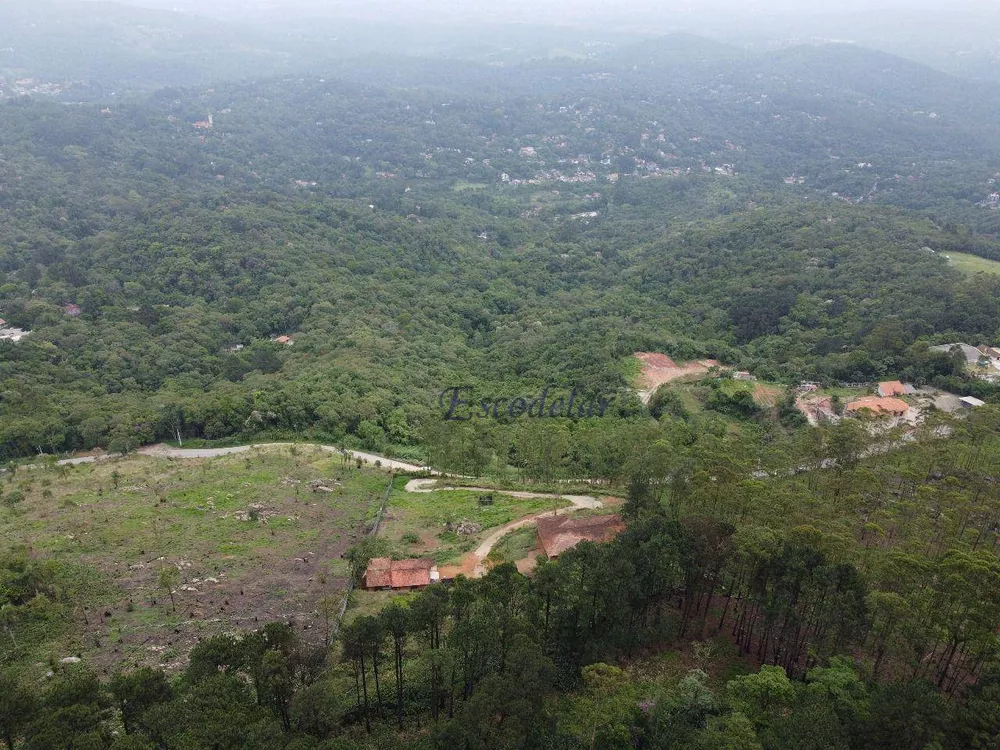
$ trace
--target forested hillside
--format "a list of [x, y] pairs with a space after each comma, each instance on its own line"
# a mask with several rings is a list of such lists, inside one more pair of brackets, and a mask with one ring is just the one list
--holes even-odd
[[[1000, 345], [1000, 88], [850, 44], [735, 47], [693, 36], [521, 28], [418, 35], [406, 27], [296, 20], [272, 29], [198, 20], [176, 13], [48, 1], [8, 12], [0, 29], [0, 644], [0, 742], [21, 748], [580, 750], [986, 749], [999, 747], [1000, 465]], [[548, 547], [542, 530], [573, 522], [612, 533], [565, 532], [569, 547]]]
[[[217, 438], [271, 431], [312, 430], [338, 440], [353, 435], [370, 447], [411, 444], [444, 387], [479, 384], [500, 393], [552, 383], [611, 393], [630, 387], [627, 357], [636, 350], [663, 350], [683, 358], [714, 356], [777, 379], [865, 380], [904, 373], [926, 380], [942, 372], [914, 342], [966, 338], [990, 343], [999, 326], [995, 277], [967, 278], [948, 266], [947, 251], [1000, 256], [993, 234], [999, 213], [985, 205], [998, 164], [993, 123], [984, 115], [995, 95], [857, 48], [806, 48], [736, 63], [727, 49], [675, 36], [654, 59], [647, 44], [605, 61], [534, 63], [508, 69], [409, 64], [396, 67], [397, 87], [297, 78], [201, 89], [165, 89], [118, 103], [65, 105], [23, 97], [0, 106], [3, 132], [0, 316], [32, 334], [3, 348], [0, 448], [6, 456], [101, 446], [120, 449], [171, 435]], [[353, 63], [338, 72], [357, 79], [362, 69]], [[890, 63], [899, 70], [854, 77]], [[912, 110], [936, 105], [937, 119]], [[271, 341], [288, 334], [293, 346]]]

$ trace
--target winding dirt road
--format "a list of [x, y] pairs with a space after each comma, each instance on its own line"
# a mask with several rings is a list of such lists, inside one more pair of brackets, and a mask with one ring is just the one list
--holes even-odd
[[486, 571], [483, 563], [494, 547], [502, 538], [511, 532], [535, 523], [538, 518], [548, 515], [561, 515], [584, 509], [599, 509], [603, 507], [603, 503], [595, 497], [587, 495], [576, 495], [500, 490], [478, 487], [454, 487], [450, 486], [429, 487], [439, 481], [433, 478], [416, 478], [408, 481], [404, 489], [408, 492], [417, 493], [428, 493], [451, 490], [467, 490], [502, 494], [522, 499], [539, 498], [564, 499], [572, 502], [570, 507], [537, 513], [511, 522], [492, 531], [473, 552], [476, 558], [473, 577], [482, 577]]

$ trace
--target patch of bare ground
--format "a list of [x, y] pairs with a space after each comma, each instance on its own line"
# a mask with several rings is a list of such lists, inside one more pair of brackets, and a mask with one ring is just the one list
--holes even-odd
[[767, 407], [775, 407], [782, 394], [781, 389], [773, 386], [769, 386], [757, 381], [754, 386], [753, 397], [754, 401], [759, 405]]
[[662, 385], [683, 378], [704, 376], [711, 368], [720, 366], [719, 361], [707, 359], [681, 364], [676, 363], [669, 356], [656, 352], [638, 352], [633, 355], [642, 363], [641, 371], [638, 382], [639, 392], [643, 402], [647, 402], [654, 392]]

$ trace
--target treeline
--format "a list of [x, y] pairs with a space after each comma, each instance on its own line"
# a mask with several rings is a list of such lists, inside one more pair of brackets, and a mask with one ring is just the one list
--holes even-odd
[[[852, 420], [803, 434], [706, 423], [700, 431], [671, 416], [628, 449], [620, 481], [627, 529], [608, 545], [581, 544], [552, 561], [541, 560], [529, 579], [505, 563], [478, 580], [461, 579], [393, 600], [377, 614], [360, 613], [345, 623], [330, 650], [329, 629], [304, 622], [273, 624], [258, 633], [214, 636], [194, 647], [186, 671], [169, 679], [155, 670], [127, 671], [99, 687], [95, 675], [54, 665], [55, 675], [41, 687], [9, 674], [0, 695], [0, 728], [25, 747], [465, 747], [469, 748], [630, 747], [839, 748], [990, 747], [998, 741], [1000, 577], [1000, 412], [987, 406], [958, 419], [934, 415], [904, 442], [901, 433]], [[16, 657], [19, 622], [61, 597], [46, 566], [14, 561], [2, 582], [8, 654]], [[697, 670], [682, 678], [655, 675], [658, 656], [671, 649], [695, 654]], [[363, 570], [363, 549], [351, 554], [356, 575]]]
[[[794, 667], [770, 666], [718, 683], [697, 667], [682, 679], [640, 680], [612, 663], [631, 663], [693, 631], [717, 628], [701, 605], [710, 590], [696, 581], [712, 571], [715, 554], [706, 551], [704, 531], [647, 511], [611, 545], [582, 544], [556, 561], [542, 564], [530, 581], [509, 564], [496, 567], [484, 578], [433, 586], [402, 603], [392, 602], [376, 616], [361, 615], [343, 628], [335, 651], [302, 643], [291, 626], [274, 623], [255, 633], [216, 636], [195, 646], [185, 672], [172, 678], [150, 668], [115, 674], [106, 685], [80, 666], [60, 667], [41, 691], [6, 673], [0, 703], [0, 732], [10, 747], [171, 748], [367, 748], [371, 747], [474, 748], [887, 748], [988, 746], [997, 739], [999, 668], [986, 663], [950, 702], [926, 679], [904, 675], [879, 683], [863, 661], [833, 655], [858, 649], [864, 640], [864, 587], [852, 565], [831, 566], [809, 538], [792, 535], [755, 571], [774, 591], [738, 613], [726, 607], [719, 625], [749, 633], [760, 622], [758, 657]], [[733, 530], [715, 528], [711, 540], [716, 549]]]

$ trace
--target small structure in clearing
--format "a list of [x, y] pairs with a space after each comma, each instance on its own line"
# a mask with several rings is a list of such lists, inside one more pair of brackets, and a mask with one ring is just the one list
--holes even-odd
[[906, 402], [896, 398], [884, 398], [872, 396], [857, 399], [847, 404], [844, 412], [855, 414], [863, 410], [867, 410], [877, 416], [903, 417], [910, 408]]
[[541, 547], [549, 559], [556, 558], [562, 553], [583, 541], [606, 542], [616, 538], [625, 528], [625, 524], [619, 514], [574, 518], [562, 515], [538, 517], [536, 524]]
[[884, 398], [889, 397], [895, 397], [904, 395], [905, 391], [905, 387], [901, 381], [895, 380], [897, 381], [890, 381], [880, 382], [877, 388], [877, 392], [879, 396]]
[[19, 342], [21, 339], [30, 334], [30, 331], [18, 328], [10, 327], [6, 328], [1, 326], [6, 322], [0, 319], [0, 341], [6, 340], [15, 343]]
[[401, 560], [397, 561], [382, 557], [371, 559], [364, 575], [364, 587], [368, 589], [403, 589], [410, 590], [424, 587], [440, 580], [440, 576], [433, 560], [428, 558]]

